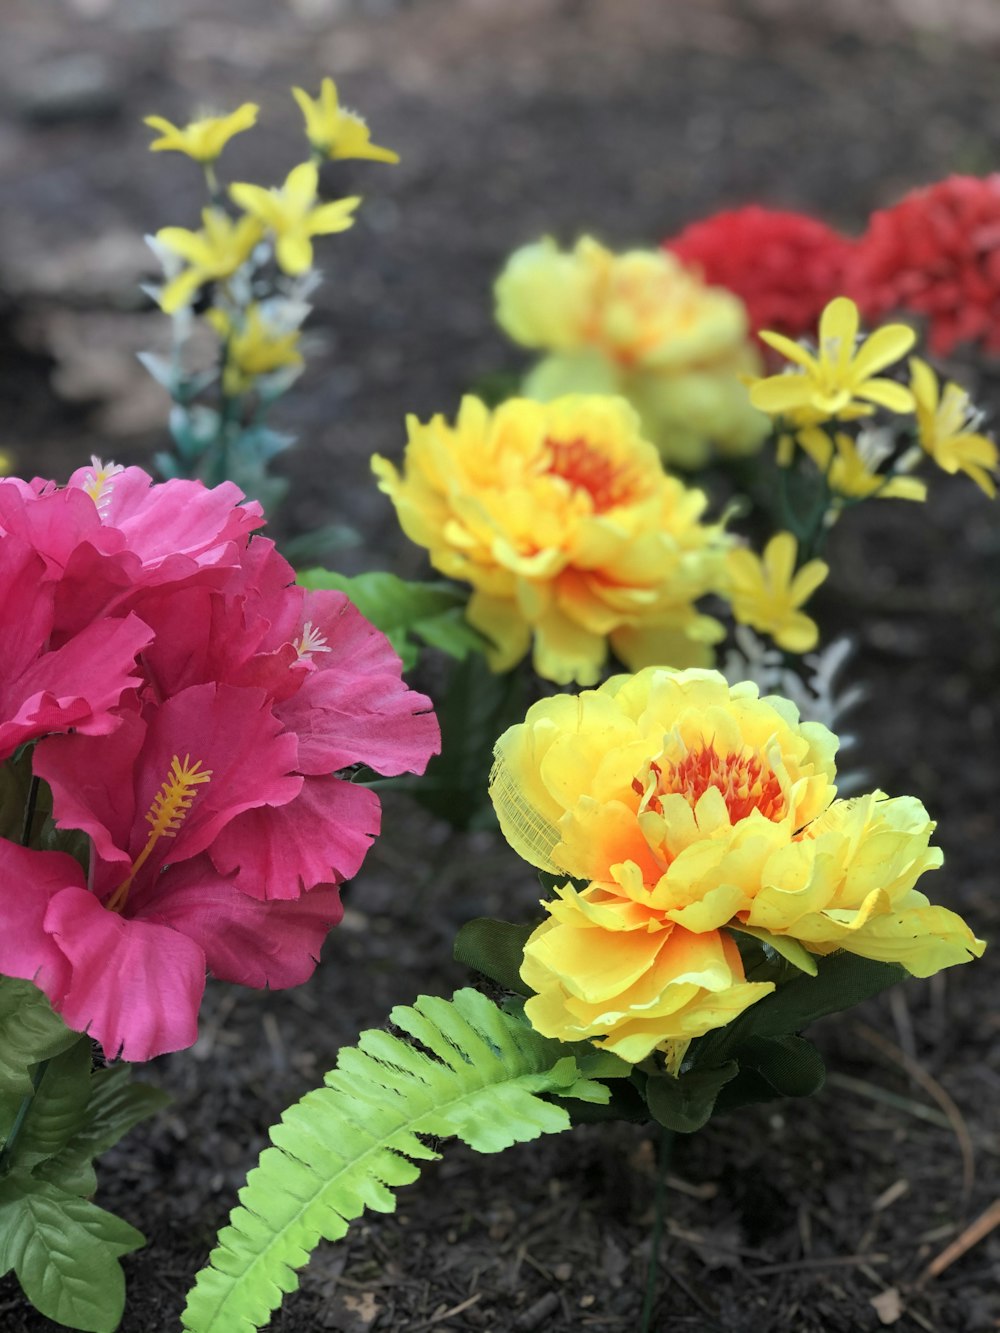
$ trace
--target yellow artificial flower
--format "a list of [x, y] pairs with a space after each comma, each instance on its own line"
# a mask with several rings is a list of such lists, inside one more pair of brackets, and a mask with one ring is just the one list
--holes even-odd
[[920, 977], [982, 953], [983, 945], [956, 914], [930, 904], [913, 886], [922, 873], [941, 864], [941, 853], [928, 845], [933, 826], [918, 800], [873, 795], [848, 801], [836, 800], [835, 736], [819, 723], [803, 723], [793, 703], [777, 697], [760, 698], [753, 682], [731, 685], [715, 671], [648, 668], [633, 676], [616, 676], [596, 690], [542, 700], [498, 740], [489, 787], [502, 832], [515, 851], [533, 866], [584, 885], [562, 884], [544, 905], [549, 917], [527, 943], [521, 976], [536, 993], [525, 1013], [546, 1035], [598, 1039], [631, 1061], [666, 1042], [691, 1037], [725, 1023], [768, 991], [747, 983], [723, 931], [741, 930], [765, 941], [807, 973], [817, 969], [811, 955], [843, 949], [871, 958], [897, 962]]
[[178, 227], [166, 227], [155, 234], [158, 243], [187, 262], [188, 266], [166, 284], [160, 296], [161, 307], [168, 315], [191, 303], [200, 287], [206, 283], [231, 276], [248, 258], [263, 235], [263, 229], [254, 217], [242, 217], [235, 221], [221, 210], [210, 208], [202, 212], [202, 229], [197, 232]]
[[818, 628], [812, 619], [799, 610], [828, 575], [829, 567], [823, 560], [811, 560], [796, 572], [797, 543], [793, 535], [788, 531], [775, 534], [765, 547], [762, 558], [744, 547], [731, 550], [727, 558], [729, 581], [727, 592], [736, 620], [772, 637], [777, 645], [789, 652], [804, 653], [815, 647], [819, 637]]
[[298, 348], [299, 330], [284, 331], [267, 322], [256, 302], [246, 308], [244, 321], [239, 325], [222, 309], [211, 309], [206, 316], [225, 344], [226, 354], [222, 386], [226, 394], [233, 396], [249, 391], [257, 378], [282, 368], [302, 366], [303, 358]]
[[203, 165], [209, 165], [217, 159], [228, 142], [233, 136], [252, 127], [256, 122], [259, 107], [252, 103], [245, 103], [230, 115], [199, 118], [181, 129], [162, 117], [154, 115], [144, 117], [144, 123], [159, 132], [161, 136], [150, 143], [150, 151], [179, 151]]
[[13, 471], [14, 465], [14, 459], [12, 454], [5, 450], [0, 450], [0, 476], [9, 475]]
[[968, 428], [975, 423], [977, 415], [971, 405], [968, 393], [954, 382], [947, 383], [942, 396], [936, 376], [930, 366], [919, 358], [910, 358], [911, 388], [915, 399], [919, 443], [937, 465], [950, 474], [965, 472], [991, 499], [996, 497], [996, 483], [990, 474], [997, 471], [1000, 456], [996, 443], [988, 437]]
[[902, 358], [916, 342], [913, 330], [902, 324], [888, 325], [876, 330], [866, 339], [858, 341], [859, 319], [856, 303], [845, 297], [836, 297], [822, 312], [819, 328], [819, 349], [815, 355], [798, 343], [778, 333], [762, 331], [759, 337], [794, 364], [788, 372], [754, 381], [749, 391], [753, 406], [773, 416], [806, 411], [812, 417], [797, 424], [808, 425], [832, 419], [843, 419], [873, 410], [872, 403], [899, 414], [914, 410], [914, 399], [910, 390], [890, 379], [877, 377], [876, 373]]
[[641, 437], [636, 413], [621, 399], [573, 395], [547, 404], [512, 398], [491, 412], [474, 396], [464, 399], [454, 427], [438, 415], [425, 425], [411, 417], [403, 474], [382, 457], [372, 459], [380, 488], [392, 499], [405, 534], [429, 551], [431, 562], [441, 573], [474, 586], [466, 616], [493, 643], [487, 657], [494, 670], [508, 670], [526, 655], [534, 640], [533, 666], [542, 677], [561, 683], [596, 683], [610, 648], [630, 667], [658, 661], [681, 665], [712, 660], [708, 645], [721, 637], [721, 625], [696, 611], [695, 600], [722, 584], [728, 539], [719, 526], [701, 523], [706, 497], [665, 474], [656, 449]]
[[310, 161], [293, 168], [281, 189], [270, 189], [247, 183], [236, 183], [230, 186], [230, 194], [239, 207], [265, 225], [276, 237], [276, 258], [283, 271], [291, 275], [302, 274], [311, 267], [313, 260], [312, 236], [341, 232], [353, 225], [353, 212], [361, 202], [359, 197], [351, 197], [324, 204], [317, 204], [318, 166]]
[[877, 444], [870, 444], [866, 453], [866, 437], [863, 431], [857, 441], [844, 432], [835, 432], [833, 438], [820, 427], [810, 427], [798, 432], [798, 442], [825, 475], [828, 485], [835, 495], [849, 499], [894, 498], [922, 501], [926, 499], [926, 484], [917, 479], [907, 476], [891, 476], [877, 471], [881, 459]]
[[519, 343], [548, 353], [528, 375], [524, 392], [545, 402], [568, 393], [622, 394], [639, 412], [645, 432], [670, 463], [696, 467], [705, 461], [713, 444], [732, 454], [755, 451], [768, 431], [768, 421], [751, 407], [741, 375], [760, 368], [748, 336], [745, 310], [738, 298], [720, 288], [711, 288], [665, 251], [632, 251], [616, 255], [590, 237], [583, 237], [570, 252], [561, 252], [550, 237], [522, 248], [512, 255], [495, 285], [497, 322]]
[[304, 116], [307, 137], [313, 150], [323, 157], [331, 159], [365, 159], [395, 164], [399, 162], [399, 155], [392, 150], [372, 143], [368, 126], [361, 116], [340, 106], [336, 86], [332, 78], [327, 77], [322, 80], [320, 95], [314, 100], [300, 87], [293, 87], [291, 91]]

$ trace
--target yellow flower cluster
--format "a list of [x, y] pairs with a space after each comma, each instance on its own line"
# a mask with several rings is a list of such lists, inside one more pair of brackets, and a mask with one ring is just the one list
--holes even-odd
[[941, 865], [941, 852], [928, 844], [934, 827], [919, 800], [874, 794], [857, 799], [835, 800], [835, 737], [819, 723], [801, 723], [795, 705], [776, 697], [759, 698], [755, 684], [730, 685], [714, 671], [649, 669], [630, 677], [614, 677], [597, 690], [542, 700], [498, 741], [490, 789], [502, 830], [513, 848], [529, 863], [567, 880], [545, 906], [549, 916], [525, 945], [522, 977], [534, 992], [525, 1013], [541, 1033], [567, 1040], [594, 1039], [630, 1062], [723, 1025], [774, 987], [746, 979], [732, 930], [755, 934], [805, 971], [816, 971], [813, 956], [843, 949], [867, 958], [899, 963], [920, 977], [979, 955], [985, 947], [954, 912], [931, 904], [915, 886], [922, 873]]
[[830, 434], [825, 426], [868, 418], [878, 407], [897, 415], [915, 414], [915, 431], [921, 450], [947, 473], [965, 472], [991, 499], [997, 494], [993, 475], [1000, 464], [997, 443], [974, 430], [977, 418], [966, 391], [951, 381], [942, 389], [931, 367], [917, 357], [909, 358], [909, 384], [879, 374], [900, 362], [915, 344], [914, 330], [903, 324], [885, 325], [866, 338], [860, 337], [858, 309], [853, 301], [839, 296], [826, 307], [820, 319], [818, 349], [814, 352], [780, 334], [764, 331], [759, 336], [791, 363], [785, 373], [750, 381], [750, 400], [758, 409], [782, 420], [784, 430], [779, 445], [779, 463], [790, 464], [797, 444], [818, 464], [837, 502], [874, 498], [926, 499], [925, 484], [902, 474], [919, 461], [920, 451], [904, 455], [887, 473], [878, 470], [888, 455], [877, 433], [862, 432], [856, 440], [840, 429]]
[[632, 251], [617, 256], [590, 237], [583, 237], [570, 252], [561, 252], [550, 237], [522, 248], [511, 257], [496, 284], [496, 311], [499, 324], [516, 342], [548, 353], [525, 379], [525, 394], [545, 401], [569, 393], [622, 394], [639, 411], [645, 435], [655, 443], [668, 463], [688, 468], [704, 464], [713, 445], [728, 455], [755, 452], [768, 432], [768, 420], [751, 406], [741, 376], [759, 368], [756, 353], [747, 338], [747, 318], [741, 302], [724, 289], [707, 287], [674, 257], [662, 251]]
[[622, 399], [573, 395], [546, 404], [513, 398], [491, 413], [477, 398], [465, 398], [454, 427], [438, 416], [425, 425], [411, 418], [403, 474], [381, 456], [372, 461], [381, 489], [391, 497], [406, 535], [429, 551], [432, 564], [445, 575], [473, 585], [467, 617], [493, 644], [487, 658], [495, 670], [507, 670], [527, 654], [534, 638], [534, 666], [540, 676], [561, 683], [595, 684], [610, 649], [632, 669], [657, 661], [679, 666], [710, 661], [708, 645], [722, 636], [721, 625], [695, 608], [697, 598], [722, 586], [728, 539], [718, 525], [701, 523], [706, 497], [664, 473], [658, 452], [641, 435], [636, 413]]

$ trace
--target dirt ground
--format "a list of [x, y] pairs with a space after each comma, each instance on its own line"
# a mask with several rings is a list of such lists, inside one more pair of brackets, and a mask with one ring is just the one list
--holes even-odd
[[[717, 207], [749, 199], [809, 208], [848, 228], [911, 186], [954, 172], [992, 169], [1000, 136], [1000, 12], [991, 0], [827, 0], [251, 0], [0, 0], [0, 441], [24, 473], [63, 476], [93, 453], [143, 463], [162, 442], [163, 400], [134, 362], [134, 351], [163, 342], [163, 321], [136, 290], [151, 268], [138, 236], [168, 223], [191, 225], [199, 205], [198, 173], [177, 157], [147, 155], [143, 113], [184, 120], [193, 106], [261, 102], [263, 128], [235, 142], [226, 162], [234, 177], [278, 181], [299, 156], [298, 114], [285, 89], [330, 75], [404, 160], [397, 168], [346, 166], [339, 180], [368, 196], [358, 227], [333, 241], [313, 322], [318, 348], [280, 423], [302, 437], [286, 460], [292, 495], [281, 521], [285, 534], [348, 520], [366, 536], [345, 565], [421, 570], [367, 474], [372, 451], [399, 454], [404, 413], [453, 412], [461, 392], [485, 373], [520, 364], [491, 323], [490, 281], [510, 249], [547, 231], [566, 241], [588, 229], [615, 244], [648, 243]], [[699, 1333], [856, 1333], [893, 1319], [893, 1289], [902, 1294], [896, 1329], [969, 1333], [1000, 1328], [1000, 1230], [932, 1279], [920, 1280], [930, 1262], [997, 1197], [1000, 1147], [1000, 955], [995, 944], [980, 963], [901, 990], [814, 1032], [833, 1073], [817, 1098], [750, 1110], [679, 1143], [672, 1166], [656, 1328]], [[527, 919], [538, 890], [512, 852], [491, 834], [452, 835], [398, 796], [312, 983], [292, 993], [267, 994], [210, 986], [197, 1047], [156, 1062], [148, 1074], [173, 1093], [173, 1107], [104, 1160], [100, 1200], [146, 1232], [150, 1245], [129, 1260], [125, 1333], [176, 1330], [183, 1298], [274, 1118], [333, 1063], [337, 1049], [419, 992], [447, 994], [468, 977], [448, 959], [455, 929], [476, 914]], [[652, 1214], [653, 1156], [649, 1130], [616, 1125], [583, 1129], [484, 1159], [451, 1144], [390, 1216], [365, 1218], [340, 1245], [322, 1247], [272, 1327], [284, 1333], [622, 1331], [638, 1328]], [[858, 634], [852, 676], [870, 691], [853, 724], [871, 785], [920, 796], [936, 816], [947, 862], [932, 891], [989, 938], [1000, 940], [996, 759], [1000, 649], [1000, 538], [996, 512], [967, 481], [940, 479], [926, 508], [887, 504], [846, 520], [833, 542], [831, 586], [818, 603], [824, 627]], [[9, 1280], [0, 1284], [0, 1328], [9, 1333], [46, 1329]], [[994, 409], [1000, 381], [973, 366]]]

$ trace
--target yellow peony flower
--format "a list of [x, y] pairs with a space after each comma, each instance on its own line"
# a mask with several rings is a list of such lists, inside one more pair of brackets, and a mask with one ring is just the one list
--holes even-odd
[[577, 396], [546, 404], [512, 399], [491, 413], [477, 398], [465, 398], [454, 427], [437, 416], [425, 425], [411, 418], [403, 474], [382, 457], [372, 459], [380, 488], [392, 499], [406, 535], [429, 551], [431, 562], [442, 574], [473, 585], [467, 619], [494, 644], [488, 659], [495, 670], [507, 670], [527, 654], [534, 636], [534, 666], [539, 674], [558, 683], [598, 681], [609, 647], [630, 667], [661, 661], [680, 665], [711, 660], [708, 645], [722, 636], [717, 622], [695, 610], [695, 600], [721, 584], [728, 539], [719, 526], [702, 524], [705, 496], [664, 473], [657, 451], [641, 437], [635, 412], [621, 399]]
[[984, 947], [955, 913], [929, 904], [913, 885], [923, 872], [940, 864], [941, 853], [927, 846], [933, 826], [917, 800], [889, 800], [880, 793], [852, 801], [835, 800], [835, 736], [819, 723], [801, 723], [795, 705], [776, 697], [761, 698], [752, 682], [731, 686], [715, 671], [652, 669], [613, 678], [596, 690], [542, 700], [498, 740], [490, 789], [503, 834], [520, 857], [552, 874], [584, 882], [582, 891], [567, 883], [545, 907], [550, 917], [527, 942], [522, 978], [538, 993], [526, 1012], [546, 1035], [600, 1037], [627, 1059], [636, 1059], [667, 1040], [689, 1037], [723, 1024], [767, 991], [747, 984], [731, 949], [717, 935], [728, 927], [757, 935], [807, 971], [816, 970], [809, 956], [841, 949], [902, 965], [919, 976], [979, 955]]
[[830, 568], [823, 560], [811, 560], [796, 572], [797, 542], [790, 532], [779, 532], [770, 539], [761, 558], [746, 548], [732, 549], [727, 558], [728, 585], [727, 594], [736, 620], [772, 637], [778, 646], [791, 653], [806, 653], [818, 643], [819, 631], [814, 621], [799, 609], [826, 578]]
[[255, 125], [259, 108], [255, 103], [244, 103], [234, 112], [226, 116], [202, 117], [181, 128], [162, 117], [153, 115], [144, 118], [144, 123], [159, 132], [161, 136], [150, 143], [150, 151], [177, 151], [183, 153], [202, 165], [209, 165], [217, 159], [228, 142], [233, 136]]
[[258, 377], [282, 368], [302, 366], [303, 358], [298, 348], [299, 330], [282, 330], [269, 323], [261, 313], [259, 305], [252, 303], [247, 307], [242, 325], [235, 325], [231, 317], [221, 309], [210, 310], [206, 317], [225, 344], [226, 355], [222, 386], [226, 394], [235, 396], [248, 391]]
[[255, 218], [243, 217], [234, 222], [225, 212], [209, 208], [202, 212], [203, 228], [197, 232], [178, 227], [166, 227], [156, 233], [156, 240], [165, 248], [186, 261], [189, 266], [165, 285], [160, 297], [161, 307], [168, 315], [191, 303], [197, 292], [204, 284], [231, 276], [247, 260], [263, 234], [263, 229]]
[[318, 166], [310, 161], [293, 168], [281, 189], [270, 189], [247, 183], [236, 183], [230, 186], [230, 194], [239, 207], [258, 220], [274, 233], [276, 258], [283, 271], [291, 275], [301, 274], [311, 267], [313, 260], [312, 236], [336, 233], [353, 226], [353, 212], [361, 202], [359, 197], [351, 197], [324, 204], [317, 204]]
[[533, 932], [525, 946], [521, 978], [537, 993], [526, 1002], [525, 1014], [537, 1032], [566, 1041], [594, 1040], [623, 1059], [638, 1063], [655, 1050], [686, 1042], [733, 1020], [748, 1006], [775, 989], [772, 983], [747, 983], [739, 951], [732, 937], [717, 930], [697, 935], [647, 912], [622, 913], [617, 899], [593, 888], [577, 899], [569, 886], [548, 906], [554, 915]]
[[622, 394], [639, 411], [644, 431], [670, 462], [692, 467], [704, 462], [713, 443], [728, 454], [755, 451], [768, 431], [767, 420], [752, 408], [740, 376], [757, 370], [759, 362], [747, 338], [746, 313], [740, 301], [727, 290], [707, 287], [672, 256], [662, 251], [633, 251], [618, 255], [586, 236], [569, 253], [561, 252], [550, 237], [522, 248], [511, 257], [496, 284], [497, 319], [506, 332], [520, 344], [550, 352], [526, 378], [525, 392], [544, 401], [569, 393]]
[[372, 143], [367, 123], [358, 115], [340, 106], [335, 83], [330, 77], [322, 79], [320, 95], [313, 100], [302, 88], [293, 87], [291, 91], [304, 116], [307, 137], [313, 150], [322, 157], [332, 159], [365, 159], [395, 164], [399, 162], [399, 155], [392, 150]]
[[971, 405], [968, 393], [955, 383], [947, 383], [942, 396], [934, 371], [918, 357], [910, 358], [911, 388], [915, 399], [919, 441], [922, 447], [943, 470], [953, 475], [960, 471], [966, 473], [991, 499], [996, 497], [996, 483], [990, 474], [997, 472], [1000, 456], [996, 443], [991, 439], [970, 429], [976, 422], [977, 415]]
[[882, 459], [877, 443], [866, 444], [868, 438], [863, 431], [856, 440], [844, 432], [835, 432], [833, 438], [820, 427], [810, 427], [798, 433], [797, 441], [825, 475], [830, 489], [838, 496], [855, 500], [874, 498], [897, 498], [924, 502], [927, 493], [925, 483], [913, 477], [882, 474], [876, 471]]
[[808, 412], [809, 419], [800, 419], [798, 424], [813, 424], [832, 419], [849, 419], [878, 405], [898, 414], [914, 411], [914, 399], [910, 390], [892, 380], [878, 377], [876, 373], [902, 358], [916, 342], [913, 330], [902, 324], [886, 325], [859, 342], [859, 317], [856, 303], [845, 297], [837, 297], [823, 310], [819, 327], [819, 349], [816, 355], [784, 335], [762, 330], [760, 338], [793, 363], [788, 372], [754, 381], [749, 396], [755, 407], [771, 415]]

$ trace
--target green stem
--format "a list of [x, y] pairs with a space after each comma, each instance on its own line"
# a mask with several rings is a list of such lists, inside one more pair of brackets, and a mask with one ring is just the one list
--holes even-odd
[[657, 1176], [651, 1244], [641, 1318], [640, 1333], [650, 1333], [657, 1289], [659, 1255], [665, 1222], [666, 1176], [672, 1155], [674, 1132], [661, 1126], [659, 1130], [657, 1153]]
[[0, 1151], [0, 1176], [6, 1175], [9, 1170], [15, 1146], [30, 1108], [50, 1061], [46, 1059], [36, 1065], [32, 1074], [32, 1088], [22, 1099], [4, 1146]]
[[21, 845], [25, 847], [29, 846], [39, 789], [39, 778], [33, 774], [31, 779], [25, 805], [21, 834]]

